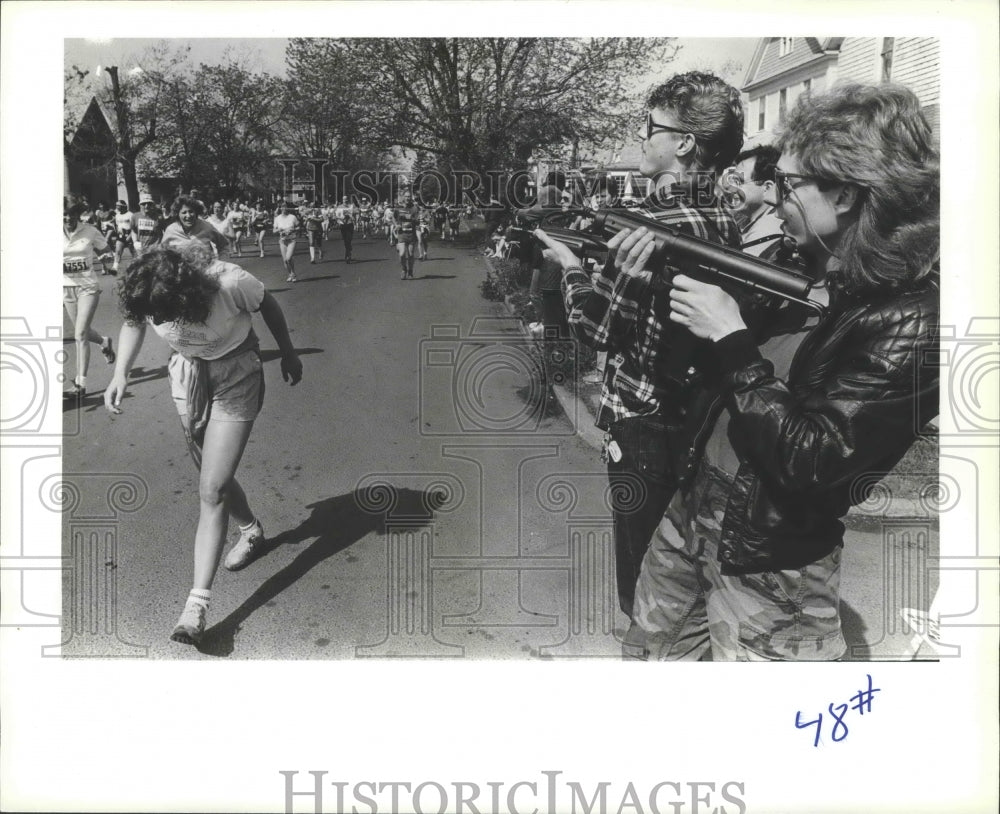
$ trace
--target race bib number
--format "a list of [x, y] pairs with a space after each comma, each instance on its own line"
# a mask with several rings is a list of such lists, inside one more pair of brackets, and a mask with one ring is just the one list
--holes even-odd
[[64, 274], [78, 274], [85, 273], [90, 269], [89, 262], [86, 258], [74, 257], [64, 257], [63, 266], [63, 270]]

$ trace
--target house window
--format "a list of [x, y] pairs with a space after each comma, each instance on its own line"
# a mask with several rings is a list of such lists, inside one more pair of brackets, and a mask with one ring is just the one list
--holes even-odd
[[782, 88], [779, 93], [779, 103], [778, 118], [779, 124], [783, 124], [785, 120], [787, 111], [787, 88]]
[[882, 76], [881, 77], [882, 81], [889, 81], [891, 78], [893, 57], [894, 45], [894, 38], [883, 38], [883, 42], [881, 56]]
[[758, 130], [763, 131], [766, 125], [766, 96], [761, 96], [758, 101], [759, 105], [758, 116]]
[[793, 38], [789, 37], [782, 37], [779, 41], [779, 56], [784, 57], [792, 53]]
[[803, 93], [807, 95], [811, 92], [811, 88], [812, 80], [810, 79], [805, 79], [803, 83]]

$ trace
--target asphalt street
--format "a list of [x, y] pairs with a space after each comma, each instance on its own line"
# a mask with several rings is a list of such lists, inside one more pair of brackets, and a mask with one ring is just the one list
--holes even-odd
[[[191, 584], [193, 538], [198, 512], [197, 473], [186, 451], [166, 380], [167, 346], [149, 331], [119, 417], [105, 411], [101, 395], [111, 372], [95, 350], [84, 405], [64, 412], [63, 477], [75, 496], [64, 511], [64, 553], [71, 563], [64, 578], [64, 655], [168, 659], [529, 658], [618, 658], [626, 621], [615, 601], [606, 477], [597, 452], [576, 436], [577, 425], [593, 421], [580, 401], [561, 408], [544, 381], [537, 352], [502, 306], [480, 297], [485, 264], [465, 230], [457, 243], [432, 242], [428, 261], [416, 262], [415, 279], [401, 281], [394, 249], [381, 238], [355, 239], [354, 262], [345, 264], [339, 235], [327, 242], [325, 260], [310, 265], [304, 239], [295, 258], [299, 282], [287, 284], [274, 240], [236, 262], [263, 281], [281, 304], [304, 365], [303, 381], [293, 388], [282, 381], [275, 344], [261, 319], [254, 320], [265, 364], [266, 398], [237, 474], [269, 538], [267, 554], [240, 572], [218, 571], [205, 639], [197, 649], [168, 639]], [[910, 636], [899, 624], [899, 606], [927, 607], [922, 565], [936, 553], [936, 532], [919, 518], [890, 523], [874, 507], [870, 525], [850, 531], [843, 563], [843, 615], [853, 658], [895, 658], [907, 655]], [[116, 337], [120, 325], [112, 277], [108, 277], [93, 326]]]

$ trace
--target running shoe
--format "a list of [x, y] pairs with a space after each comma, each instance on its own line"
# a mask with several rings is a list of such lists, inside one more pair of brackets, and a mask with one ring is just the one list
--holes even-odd
[[66, 400], [82, 400], [86, 394], [85, 388], [74, 382], [71, 389], [63, 393], [63, 398]]
[[293, 282], [291, 283], [297, 282], [297, 277], [294, 275], [290, 275], [286, 278], [286, 282]]
[[113, 348], [113, 342], [112, 337], [107, 337], [107, 344], [102, 343], [101, 350], [102, 354], [109, 365], [113, 365], [116, 360], [116, 354]]
[[207, 608], [204, 604], [188, 601], [170, 637], [171, 640], [181, 643], [195, 645], [199, 644], [205, 629]]
[[242, 531], [240, 537], [227, 554], [224, 561], [224, 567], [229, 570], [234, 571], [242, 569], [260, 555], [265, 539], [262, 527], [258, 520], [252, 528], [246, 531]]

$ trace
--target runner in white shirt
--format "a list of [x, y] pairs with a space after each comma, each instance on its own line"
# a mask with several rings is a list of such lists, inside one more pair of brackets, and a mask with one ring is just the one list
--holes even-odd
[[111, 336], [103, 336], [92, 328], [92, 322], [100, 299], [101, 289], [94, 267], [95, 255], [104, 253], [108, 248], [108, 243], [102, 234], [92, 225], [80, 222], [79, 218], [84, 209], [83, 204], [76, 204], [64, 212], [63, 220], [64, 232], [63, 271], [64, 306], [73, 325], [76, 350], [76, 375], [73, 380], [73, 387], [64, 394], [65, 398], [77, 400], [78, 405], [86, 393], [87, 375], [90, 359], [90, 343], [99, 344], [108, 363], [113, 365], [115, 358]]
[[117, 274], [125, 247], [129, 249], [133, 260], [136, 255], [131, 231], [132, 225], [132, 216], [125, 201], [119, 200], [116, 206], [117, 211], [114, 218], [116, 237], [114, 262], [112, 268], [112, 273]]
[[139, 255], [159, 243], [162, 237], [165, 224], [155, 207], [153, 200], [147, 194], [140, 198], [140, 212], [132, 214], [132, 228], [133, 242], [137, 244], [136, 248]]
[[[96, 222], [96, 226], [111, 246], [114, 246], [115, 234], [115, 210], [109, 208], [102, 200], [98, 205], [94, 213], [94, 218]], [[107, 260], [102, 260], [101, 271], [101, 275], [108, 275], [111, 273], [108, 267], [108, 260], [113, 259], [113, 252]]]
[[307, 201], [302, 211], [302, 216], [305, 225], [310, 255], [310, 263], [314, 264], [317, 260], [322, 261], [323, 257], [324, 215], [323, 207], [317, 206], [313, 207]]
[[363, 195], [359, 203], [358, 214], [358, 224], [363, 239], [367, 239], [370, 235], [372, 211], [370, 200]]
[[249, 209], [240, 201], [235, 202], [233, 211], [229, 215], [229, 223], [232, 234], [232, 243], [236, 257], [242, 257], [242, 249], [241, 242], [243, 237], [247, 232], [249, 221]]
[[198, 241], [209, 247], [217, 254], [228, 247], [228, 240], [214, 227], [201, 217], [204, 211], [196, 199], [186, 196], [181, 196], [176, 199], [172, 208], [172, 213], [176, 220], [167, 225], [164, 231], [162, 241], [164, 245], [172, 244], [176, 246], [192, 241]]
[[383, 214], [383, 225], [388, 245], [394, 245], [394, 241], [395, 223], [393, 210], [391, 207], [387, 206]]
[[298, 218], [289, 212], [289, 205], [285, 200], [279, 204], [278, 212], [273, 219], [273, 230], [278, 237], [279, 247], [287, 277], [287, 282], [297, 282], [293, 258], [296, 239], [300, 224]]
[[250, 214], [250, 224], [252, 229], [256, 235], [256, 244], [258, 248], [260, 258], [265, 257], [264, 253], [263, 242], [265, 234], [270, 224], [270, 215], [263, 199], [259, 199]]
[[347, 196], [343, 196], [342, 203], [335, 209], [335, 218], [341, 234], [345, 253], [345, 261], [349, 264], [352, 260], [352, 244], [355, 226], [355, 209], [353, 205], [349, 200]]
[[225, 214], [225, 208], [221, 202], [217, 201], [213, 204], [211, 214], [205, 218], [206, 222], [217, 230], [222, 235], [226, 238], [229, 254], [233, 253], [232, 243], [233, 233], [231, 225], [231, 215]]

